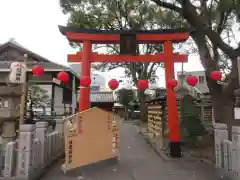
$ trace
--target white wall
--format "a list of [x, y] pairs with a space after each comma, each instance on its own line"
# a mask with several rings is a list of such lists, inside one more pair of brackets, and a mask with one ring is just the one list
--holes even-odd
[[75, 83], [75, 76], [73, 77], [72, 90], [72, 112], [74, 115], [75, 112], [75, 110], [77, 107], [76, 108], [77, 104], [77, 95]]
[[95, 72], [96, 73], [92, 73], [91, 80], [92, 81], [91, 86], [100, 86], [100, 88], [105, 88], [107, 83], [107, 81], [105, 77], [103, 76], [105, 75], [99, 74]]
[[64, 111], [64, 106], [62, 102], [63, 100], [62, 95], [63, 89], [60, 87], [56, 85], [55, 84], [54, 93], [55, 97], [54, 98], [54, 112], [56, 112], [56, 114], [62, 114]]
[[[42, 89], [46, 91], [46, 93], [49, 97], [49, 102], [51, 102], [52, 98], [52, 85], [50, 84], [37, 84], [33, 86], [37, 86]], [[45, 110], [46, 112], [45, 113], [49, 115], [51, 114], [51, 105], [49, 104], [50, 105], [45, 105], [46, 109]], [[37, 107], [33, 108], [35, 110], [33, 111], [39, 112], [43, 112], [43, 108], [40, 107], [36, 108]]]

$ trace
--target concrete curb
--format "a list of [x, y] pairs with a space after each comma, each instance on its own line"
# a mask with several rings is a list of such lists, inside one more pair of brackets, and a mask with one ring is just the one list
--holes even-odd
[[165, 161], [169, 161], [171, 159], [162, 151], [164, 150], [159, 149], [156, 145], [156, 144], [152, 142], [149, 138], [140, 132], [139, 133], [142, 137], [153, 150]]
[[216, 171], [217, 176], [221, 179], [226, 180], [240, 180], [240, 178], [235, 176], [230, 172], [229, 172], [222, 168], [217, 168], [214, 164], [214, 163], [207, 159], [194, 157], [190, 155], [187, 155], [182, 158], [178, 159], [173, 159], [165, 154], [163, 150], [157, 147], [155, 143], [151, 141], [148, 136], [144, 135], [136, 124], [133, 125], [135, 125], [139, 135], [143, 136], [142, 137], [153, 150], [165, 161], [177, 161], [181, 160], [200, 161], [207, 164], [214, 166]]
[[209, 164], [214, 165], [211, 161], [207, 159], [194, 157], [190, 155], [186, 155], [186, 154], [181, 158], [174, 159], [170, 157], [165, 154], [163, 149], [158, 148], [155, 143], [151, 141], [148, 137], [140, 132], [139, 133], [143, 138], [153, 149], [157, 154], [161, 156], [161, 158], [165, 160], [165, 161], [169, 161], [184, 160], [182, 159], [186, 160], [199, 161]]
[[218, 175], [221, 179], [228, 180], [240, 180], [240, 178], [235, 176], [231, 173], [221, 168], [219, 168], [215, 167]]
[[65, 151], [64, 153], [60, 153], [57, 157], [58, 158], [56, 158], [47, 166], [35, 177], [29, 180], [38, 180], [45, 176], [55, 165], [65, 157]]
[[[214, 165], [214, 163], [206, 159], [193, 157], [190, 154], [187, 158], [187, 159], [183, 157], [184, 158], [177, 159], [173, 159], [165, 154], [163, 150], [159, 149], [155, 144], [156, 143], [151, 142], [151, 141], [147, 136], [140, 132], [139, 133], [142, 137], [153, 150], [165, 161], [172, 161], [187, 160], [196, 161], [200, 161], [207, 164], [215, 166]], [[240, 178], [233, 175], [225, 170], [224, 169], [215, 167], [217, 176], [219, 176], [220, 179], [229, 180], [240, 180]]]
[[[156, 147], [156, 143], [152, 142], [150, 138], [142, 133], [140, 129], [139, 131], [139, 127], [135, 124], [134, 124], [138, 132], [142, 137], [153, 149], [153, 150], [165, 160], [167, 161], [174, 160], [180, 160], [184, 158], [186, 161], [187, 160], [194, 160], [203, 162], [209, 164], [214, 165], [210, 160], [202, 158], [192, 157], [194, 156], [184, 154], [183, 157], [183, 158], [175, 159], [173, 159], [165, 154], [163, 149], [160, 149], [157, 145]], [[187, 156], [187, 159], [186, 158]]]

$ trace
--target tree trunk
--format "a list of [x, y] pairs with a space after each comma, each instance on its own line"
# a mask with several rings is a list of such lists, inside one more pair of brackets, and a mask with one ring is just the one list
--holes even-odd
[[212, 98], [212, 103], [214, 114], [215, 123], [216, 122], [218, 122], [226, 124], [228, 129], [228, 139], [232, 141], [232, 126], [239, 126], [240, 122], [235, 120], [234, 117], [234, 106], [236, 98], [234, 94], [234, 90], [235, 90], [239, 87], [238, 82], [237, 64], [236, 61], [233, 61], [232, 64], [231, 72], [228, 76], [227, 85], [223, 86], [218, 84], [214, 81], [210, 79], [209, 80], [209, 76], [207, 76], [210, 71], [211, 70], [206, 71], [206, 73], [208, 84]]
[[128, 108], [127, 107], [123, 108], [125, 109], [124, 116], [124, 120], [128, 121], [129, 119], [129, 115]]
[[228, 96], [224, 93], [220, 93], [218, 94], [213, 94], [212, 97], [212, 104], [214, 116], [214, 119], [216, 123], [222, 123], [227, 124], [228, 132], [228, 136], [229, 140], [232, 140], [232, 127], [233, 125], [237, 125], [237, 123], [234, 119], [234, 116], [233, 111], [235, 99], [233, 94], [232, 94]]
[[147, 110], [145, 102], [145, 95], [143, 90], [139, 90], [138, 93], [139, 102], [140, 110], [140, 119], [142, 122], [147, 121]]
[[214, 116], [215, 122], [221, 122], [227, 124], [228, 130], [228, 136], [230, 141], [232, 138], [232, 126], [240, 123], [234, 120], [234, 113], [233, 115], [235, 99], [234, 90], [238, 88], [238, 83], [237, 79], [238, 75], [237, 70], [237, 61], [232, 61], [232, 67], [230, 75], [228, 75], [227, 87], [222, 86], [224, 85], [217, 84], [217, 82], [210, 79], [209, 75], [212, 71], [217, 70], [219, 69], [218, 65], [217, 56], [211, 57], [208, 45], [207, 46], [207, 41], [203, 32], [195, 31], [196, 32], [192, 33], [192, 37], [195, 42], [196, 43], [198, 48], [201, 61], [204, 68], [208, 87], [211, 95], [212, 101], [212, 105], [214, 113]]

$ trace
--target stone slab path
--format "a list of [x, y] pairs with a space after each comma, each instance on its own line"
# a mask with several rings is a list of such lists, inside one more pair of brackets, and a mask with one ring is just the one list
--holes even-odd
[[41, 180], [72, 180], [76, 179], [93, 180], [215, 180], [219, 179], [216, 174], [215, 169], [210, 165], [201, 162], [181, 160], [165, 161], [155, 153], [142, 137], [137, 132], [136, 128], [130, 123], [124, 123], [121, 125], [120, 144], [120, 159], [118, 164], [108, 167], [103, 167], [91, 172], [91, 171], [76, 175], [72, 176], [68, 176], [64, 175], [60, 170], [60, 165], [64, 162], [60, 162], [51, 169], [49, 171]]

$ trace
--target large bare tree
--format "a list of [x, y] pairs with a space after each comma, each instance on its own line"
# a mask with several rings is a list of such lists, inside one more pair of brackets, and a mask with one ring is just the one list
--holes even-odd
[[[128, 29], [137, 30], [141, 29], [146, 30], [152, 29], [182, 27], [187, 24], [180, 21], [182, 19], [172, 18], [174, 15], [170, 10], [164, 10], [148, 0], [61, 0], [60, 3], [64, 13], [69, 14], [68, 24], [66, 26], [84, 28], [91, 28], [109, 30], [121, 30]], [[136, 85], [139, 79], [148, 79], [152, 82], [155, 82], [157, 68], [162, 67], [162, 64], [158, 63], [110, 63], [107, 62], [102, 64], [98, 67], [112, 69], [120, 67], [125, 68], [125, 72], [126, 76], [132, 79], [134, 85]], [[136, 48], [138, 53], [142, 54], [158, 53], [163, 51], [162, 44], [156, 45], [147, 44], [149, 45], [140, 45]], [[139, 90], [138, 95], [138, 99], [140, 104], [141, 114], [141, 120], [147, 120], [146, 115], [145, 99], [144, 90]], [[104, 44], [104, 47], [100, 46], [95, 46], [95, 48], [100, 48], [105, 49], [109, 53], [119, 53], [119, 46], [115, 45], [108, 45], [107, 48]], [[70, 44], [74, 47], [80, 47], [75, 44]]]
[[[231, 126], [235, 123], [233, 115], [233, 110], [235, 98], [234, 91], [239, 87], [238, 80], [238, 76], [237, 57], [240, 56], [240, 37], [235, 36], [239, 30], [240, 1], [236, 0], [167, 0], [169, 1], [161, 0], [151, 0], [161, 8], [165, 8], [172, 11], [184, 21], [187, 22], [191, 31], [191, 36], [197, 47], [202, 64], [206, 72], [207, 82], [212, 97], [214, 113], [216, 121], [227, 123], [229, 130], [229, 136], [231, 140]], [[220, 83], [210, 80], [209, 73], [216, 70], [220, 70], [226, 73], [224, 83]]]

